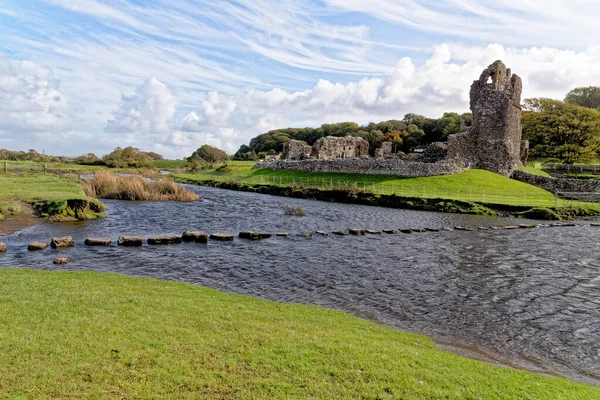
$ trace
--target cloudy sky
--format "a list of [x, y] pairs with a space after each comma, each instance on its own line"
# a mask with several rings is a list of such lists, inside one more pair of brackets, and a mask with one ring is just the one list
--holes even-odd
[[360, 123], [398, 118], [411, 111], [438, 118], [444, 111], [468, 111], [468, 87], [484, 67], [500, 58], [524, 80], [524, 96], [563, 98], [566, 92], [577, 86], [600, 85], [600, 8], [595, 0], [222, 0], [0, 0], [0, 147], [74, 156], [92, 151], [101, 156], [118, 146], [131, 145], [172, 158], [183, 158], [205, 142], [232, 152], [255, 135], [271, 129], [292, 126], [317, 126], [325, 122], [354, 121]]

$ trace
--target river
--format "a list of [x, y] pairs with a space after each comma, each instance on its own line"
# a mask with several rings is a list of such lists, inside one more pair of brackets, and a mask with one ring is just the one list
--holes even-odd
[[[323, 202], [189, 186], [204, 197], [204, 201], [192, 203], [104, 201], [107, 207], [107, 219], [95, 221], [59, 224], [42, 223], [2, 238], [9, 251], [0, 257], [0, 267], [20, 267], [53, 270], [93, 270], [187, 282], [276, 301], [312, 304], [339, 310], [392, 327], [429, 335], [443, 347], [471, 355], [483, 354], [502, 363], [600, 385], [600, 228], [589, 226], [504, 230], [447, 231], [390, 235], [297, 237], [298, 232], [322, 230], [327, 231], [354, 228], [464, 227], [497, 226], [526, 222], [507, 218], [425, 212]], [[236, 234], [243, 229], [290, 233], [290, 237], [276, 237], [258, 242], [245, 241], [197, 243], [136, 248], [82, 246], [86, 237], [148, 236], [180, 233], [188, 229]], [[26, 251], [27, 242], [36, 240], [48, 242], [51, 236], [71, 235], [77, 242], [76, 248], [33, 252]], [[283, 206], [297, 206], [305, 209], [306, 217], [284, 216]], [[63, 267], [51, 264], [57, 255], [69, 256], [71, 263]]]

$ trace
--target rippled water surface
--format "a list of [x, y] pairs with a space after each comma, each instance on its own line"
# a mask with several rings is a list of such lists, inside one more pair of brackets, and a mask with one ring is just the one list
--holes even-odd
[[[470, 348], [506, 362], [600, 384], [600, 229], [588, 226], [508, 230], [447, 231], [409, 234], [302, 238], [294, 235], [299, 232], [321, 230], [462, 226], [471, 227], [514, 224], [514, 219], [432, 213], [292, 199], [216, 189], [192, 187], [204, 197], [205, 201], [194, 203], [142, 203], [107, 201], [107, 219], [71, 224], [40, 224], [3, 238], [10, 251], [0, 257], [0, 266], [51, 269], [97, 270], [195, 283], [220, 289], [279, 301], [309, 303], [340, 310], [397, 328], [428, 334], [439, 342]], [[278, 237], [258, 242], [237, 239], [233, 242], [163, 246], [87, 248], [81, 244], [86, 237], [113, 237], [129, 234], [144, 236], [181, 233], [188, 229], [236, 234], [242, 230], [260, 230], [291, 233], [289, 238]], [[31, 240], [49, 241], [50, 236], [72, 235], [78, 244], [73, 249], [27, 252], [26, 245]], [[287, 205], [303, 207], [307, 215], [303, 217], [284, 216], [282, 208]], [[65, 267], [51, 264], [57, 254], [66, 255], [73, 261]]]

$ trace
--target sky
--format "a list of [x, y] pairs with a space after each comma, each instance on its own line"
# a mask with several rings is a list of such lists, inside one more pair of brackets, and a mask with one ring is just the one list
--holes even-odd
[[600, 7], [596, 0], [231, 0], [0, 0], [0, 148], [26, 151], [31, 148], [47, 154], [74, 156], [91, 152], [101, 156], [117, 147], [132, 146], [171, 158], [183, 158], [205, 143], [233, 152], [256, 135], [276, 128], [316, 126], [349, 120], [361, 124], [401, 118], [407, 113], [417, 113], [436, 118], [449, 111], [467, 112], [469, 86], [486, 66], [500, 59], [524, 80], [524, 98], [539, 97], [562, 99], [569, 90], [581, 86], [600, 85]]

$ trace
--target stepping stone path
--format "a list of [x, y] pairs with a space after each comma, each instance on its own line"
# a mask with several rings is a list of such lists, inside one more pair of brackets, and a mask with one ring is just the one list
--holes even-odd
[[523, 229], [532, 229], [537, 227], [534, 225], [530, 225], [522, 224], [518, 226], [520, 227], [518, 228]]
[[289, 236], [287, 232], [280, 232], [275, 234], [277, 235], [275, 236], [282, 237], [287, 237]]
[[198, 231], [185, 231], [182, 236], [182, 241], [185, 242], [208, 243], [208, 234]]
[[490, 228], [482, 226], [481, 226], [476, 229], [483, 230], [489, 230]]
[[84, 244], [87, 246], [110, 246], [110, 245], [112, 241], [110, 238], [86, 238]]
[[67, 236], [63, 237], [53, 237], [51, 240], [51, 247], [54, 248], [64, 248], [71, 247], [75, 246], [75, 243], [71, 236]]
[[341, 236], [345, 236], [346, 233], [343, 231], [334, 231], [332, 232], [334, 235]]
[[119, 236], [118, 241], [119, 242], [117, 242], [119, 246], [131, 247], [142, 246], [143, 242], [142, 238], [138, 236]]
[[410, 234], [412, 233], [412, 229], [400, 229], [400, 232], [406, 234]]
[[298, 233], [297, 236], [302, 237], [308, 238], [313, 236], [313, 233], [311, 232], [304, 232], [302, 233]]
[[148, 244], [151, 245], [158, 245], [177, 244], [182, 243], [182, 237], [180, 236], [172, 235], [174, 236], [169, 236], [149, 237], [147, 240]]
[[47, 243], [35, 242], [30, 242], [28, 245], [28, 250], [31, 251], [42, 250], [47, 248], [48, 246], [48, 244]]
[[366, 230], [365, 232], [368, 234], [381, 234], [381, 231], [373, 230]]
[[383, 232], [387, 234], [396, 234], [397, 232], [397, 230], [395, 229], [384, 229]]
[[239, 234], [239, 238], [251, 240], [257, 240], [266, 239], [272, 237], [272, 233], [262, 232], [247, 231], [245, 232], [240, 232]]
[[427, 232], [428, 231], [424, 228], [411, 228], [412, 232], [416, 232], [421, 233]]
[[210, 235], [210, 239], [218, 241], [232, 241], [234, 240], [234, 236], [229, 234], [219, 233], [214, 233]]
[[426, 228], [425, 227], [426, 231], [431, 232], [438, 232], [441, 230], [437, 228]]
[[457, 226], [453, 228], [456, 230], [463, 231], [472, 231], [472, 229], [470, 228], [463, 227]]
[[316, 231], [316, 233], [322, 236], [328, 236], [329, 234], [328, 232], [322, 231]]
[[349, 232], [352, 235], [365, 235], [365, 230], [363, 229], [350, 229]]
[[69, 263], [71, 261], [67, 258], [63, 257], [58, 257], [57, 259], [56, 257], [53, 263], [59, 265], [64, 265]]

